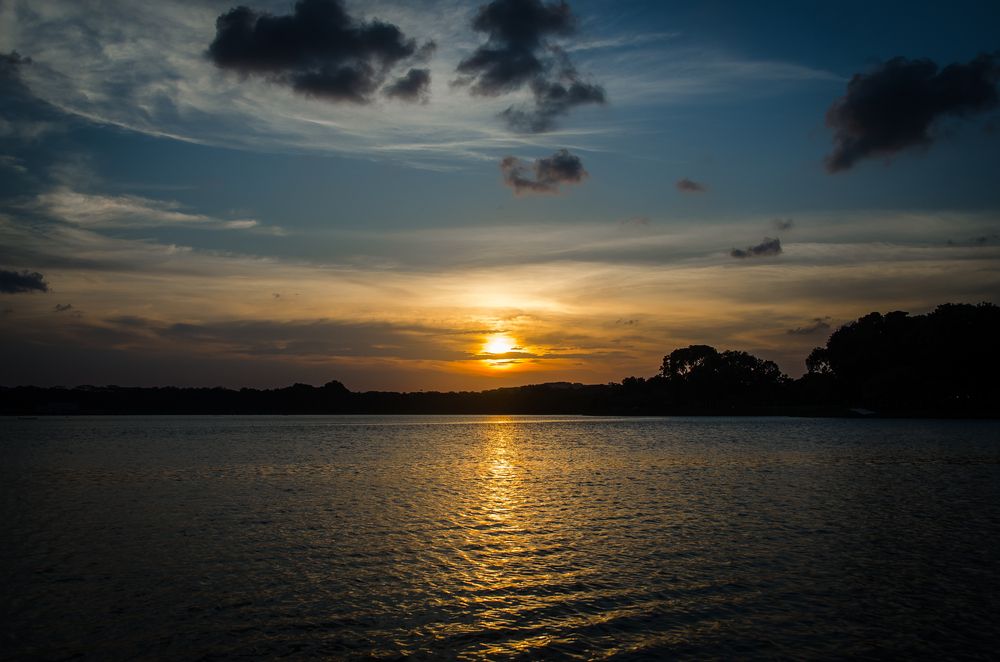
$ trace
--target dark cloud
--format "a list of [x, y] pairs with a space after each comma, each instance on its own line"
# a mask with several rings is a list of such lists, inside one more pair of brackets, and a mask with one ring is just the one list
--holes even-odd
[[532, 107], [519, 107], [511, 106], [499, 114], [514, 131], [536, 133], [552, 130], [557, 118], [568, 114], [573, 107], [590, 103], [603, 104], [607, 101], [603, 87], [580, 80], [574, 68], [561, 70], [558, 80], [553, 81], [537, 78], [530, 83], [534, 103]]
[[11, 75], [16, 75], [16, 68], [23, 65], [31, 64], [32, 58], [21, 56], [16, 50], [6, 54], [0, 52], [0, 75], [6, 76]]
[[566, 2], [544, 4], [541, 0], [494, 0], [480, 8], [472, 24], [473, 29], [487, 34], [488, 41], [459, 63], [457, 84], [469, 85], [472, 94], [494, 96], [519, 90], [528, 85], [532, 93], [533, 106], [512, 106], [499, 114], [513, 130], [525, 132], [543, 132], [553, 128], [555, 120], [577, 106], [590, 103], [601, 104], [607, 102], [603, 87], [583, 80], [564, 51], [546, 41], [549, 36], [568, 36], [575, 31], [576, 22]]
[[56, 304], [53, 309], [53, 311], [58, 313], [61, 312], [65, 312], [70, 310], [73, 308], [72, 304]]
[[855, 74], [848, 84], [846, 95], [834, 103], [827, 112], [825, 123], [834, 130], [834, 149], [826, 158], [827, 171], [834, 173], [849, 169], [862, 159], [880, 156], [890, 156], [907, 148], [929, 145], [935, 140], [930, 131], [938, 120], [947, 116], [962, 116], [991, 109], [998, 105], [997, 83], [1000, 78], [1000, 62], [997, 54], [982, 54], [966, 64], [954, 63], [939, 70], [938, 65], [927, 59], [909, 60], [902, 57], [893, 58], [866, 74]]
[[467, 58], [461, 61], [457, 68], [458, 73], [468, 78], [460, 82], [471, 84], [472, 93], [492, 96], [516, 90], [544, 73], [549, 65], [543, 61], [545, 48], [544, 39], [550, 35], [569, 35], [575, 30], [575, 21], [566, 2], [546, 5], [539, 0], [495, 0], [480, 7], [472, 25], [474, 30], [488, 34], [488, 41]]
[[733, 248], [730, 252], [731, 256], [739, 259], [778, 255], [782, 253], [782, 249], [780, 239], [776, 238], [766, 238], [759, 244], [742, 249]]
[[419, 47], [418, 49], [411, 59], [415, 63], [425, 63], [429, 61], [437, 49], [437, 44], [433, 40], [429, 40]]
[[431, 78], [429, 69], [421, 69], [411, 68], [407, 74], [386, 87], [384, 91], [386, 96], [412, 102], [427, 102], [429, 93]]
[[208, 50], [208, 55], [217, 66], [247, 75], [258, 75], [287, 86], [299, 93], [338, 102], [367, 103], [381, 86], [389, 72], [394, 66], [412, 57], [426, 55], [429, 44], [419, 50], [415, 41], [407, 37], [394, 25], [378, 21], [360, 22], [348, 15], [340, 0], [298, 0], [291, 15], [276, 16], [241, 6], [217, 17], [216, 35]]
[[806, 336], [829, 330], [831, 325], [829, 324], [830, 317], [814, 318], [810, 323], [804, 326], [786, 330], [786, 334], [791, 335], [795, 335]]
[[706, 191], [707, 187], [700, 183], [685, 177], [677, 181], [675, 185], [678, 190], [684, 193], [701, 193]]
[[776, 219], [771, 220], [772, 227], [779, 231], [786, 231], [791, 230], [794, 226], [794, 220], [790, 218], [786, 219]]
[[[516, 195], [527, 193], [558, 193], [560, 184], [574, 184], [579, 183], [588, 176], [580, 158], [563, 149], [549, 157], [537, 159], [531, 164], [512, 156], [503, 159], [500, 166], [505, 184], [513, 189]], [[528, 175], [529, 169], [533, 172], [533, 177]]]
[[30, 58], [21, 56], [16, 50], [9, 53], [0, 53], [0, 94], [3, 101], [8, 103], [11, 98], [21, 97], [27, 95], [27, 89], [21, 78], [21, 68], [32, 63]]
[[0, 270], [0, 293], [10, 294], [37, 291], [44, 292], [48, 292], [48, 284], [45, 282], [44, 277], [41, 273], [24, 271], [20, 272]]

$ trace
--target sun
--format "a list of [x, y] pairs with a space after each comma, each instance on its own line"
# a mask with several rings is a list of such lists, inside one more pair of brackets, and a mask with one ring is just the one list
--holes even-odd
[[505, 354], [514, 350], [517, 345], [516, 341], [509, 336], [502, 334], [498, 334], [489, 337], [481, 350], [485, 353], [497, 355], [500, 354]]

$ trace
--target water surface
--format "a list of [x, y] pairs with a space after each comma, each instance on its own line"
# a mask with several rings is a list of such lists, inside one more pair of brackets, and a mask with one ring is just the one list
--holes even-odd
[[554, 417], [73, 417], [0, 420], [1, 648], [6, 656], [44, 659], [200, 658], [283, 656], [349, 658], [449, 657], [462, 659], [569, 658], [940, 656], [992, 657], [1000, 635], [1000, 426], [999, 422], [726, 418], [609, 419]]

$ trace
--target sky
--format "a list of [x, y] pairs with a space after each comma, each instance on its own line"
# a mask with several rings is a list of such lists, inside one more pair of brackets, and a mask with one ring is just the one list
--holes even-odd
[[339, 380], [352, 390], [472, 390], [557, 381], [600, 383], [656, 374], [664, 354], [693, 343], [749, 351], [797, 377], [809, 352], [839, 326], [871, 311], [925, 313], [944, 303], [1000, 302], [1000, 4], [977, 1], [871, 3], [464, 0], [224, 0], [0, 0], [0, 384], [272, 387]]

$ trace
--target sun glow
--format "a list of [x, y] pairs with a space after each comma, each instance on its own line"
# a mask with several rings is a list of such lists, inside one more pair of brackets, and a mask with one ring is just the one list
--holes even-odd
[[502, 334], [498, 334], [489, 337], [483, 347], [483, 353], [497, 355], [506, 354], [514, 350], [517, 345], [516, 341], [509, 336]]
[[515, 339], [505, 334], [495, 334], [486, 338], [480, 353], [483, 358], [483, 363], [492, 370], [503, 370], [511, 368], [520, 362], [509, 354], [521, 349]]

